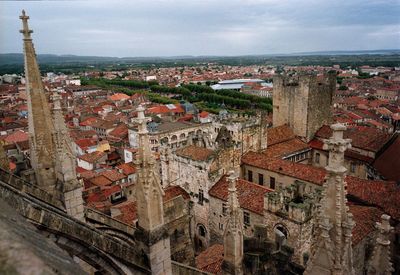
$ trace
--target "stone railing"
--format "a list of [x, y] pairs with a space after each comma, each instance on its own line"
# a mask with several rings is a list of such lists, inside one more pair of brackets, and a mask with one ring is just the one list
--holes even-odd
[[10, 185], [21, 192], [29, 194], [40, 200], [44, 202], [52, 205], [60, 209], [65, 209], [60, 199], [50, 194], [46, 191], [42, 189], [38, 186], [31, 183], [1, 168], [0, 169], [0, 180]]
[[87, 220], [91, 220], [98, 224], [101, 224], [120, 231], [132, 236], [133, 236], [135, 229], [133, 225], [129, 225], [113, 218], [96, 210], [89, 208], [85, 208], [85, 217]]

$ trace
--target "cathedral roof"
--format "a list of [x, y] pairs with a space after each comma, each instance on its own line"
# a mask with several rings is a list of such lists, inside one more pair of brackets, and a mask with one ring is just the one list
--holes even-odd
[[210, 159], [214, 152], [213, 150], [206, 148], [193, 145], [191, 145], [181, 148], [176, 151], [176, 155], [180, 156], [181, 157], [187, 158], [198, 161], [206, 161]]
[[295, 135], [292, 129], [287, 125], [283, 125], [281, 126], [275, 127], [267, 129], [267, 145], [269, 146], [283, 142], [290, 140], [295, 138]]
[[[266, 193], [274, 191], [273, 190], [257, 184], [247, 181], [243, 179], [238, 179], [236, 183], [237, 192], [238, 196], [240, 207], [261, 215], [263, 215], [264, 205], [264, 197]], [[209, 195], [225, 201], [228, 201], [229, 192], [228, 191], [229, 184], [226, 176], [224, 176], [209, 190]]]

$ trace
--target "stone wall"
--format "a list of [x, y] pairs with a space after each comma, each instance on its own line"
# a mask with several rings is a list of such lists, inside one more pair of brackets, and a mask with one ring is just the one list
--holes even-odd
[[184, 200], [182, 196], [177, 197], [164, 203], [164, 221], [167, 226], [168, 230], [168, 235], [170, 236], [171, 250], [171, 256], [172, 260], [185, 264], [189, 265], [194, 264], [194, 246], [192, 241], [191, 234], [189, 208], [189, 200]]
[[[225, 230], [226, 225], [228, 216], [223, 213], [222, 207], [223, 203], [228, 203], [224, 201], [214, 197], [210, 197], [210, 220], [209, 224], [210, 236], [210, 245], [217, 243], [223, 243], [223, 237]], [[264, 225], [265, 221], [263, 216], [245, 209], [241, 208], [243, 228], [243, 234], [245, 238], [249, 238], [254, 236], [255, 228], [258, 225]], [[243, 211], [244, 211], [250, 214], [250, 224], [244, 224], [243, 217]]]
[[277, 215], [276, 213], [272, 213], [266, 210], [264, 215], [265, 219], [265, 223], [267, 226], [268, 238], [275, 241], [275, 230], [279, 225], [286, 229], [287, 233], [287, 245], [294, 249], [294, 253], [292, 257], [293, 262], [303, 265], [303, 255], [307, 253], [309, 255], [311, 245], [311, 241], [313, 224], [313, 220], [310, 220], [302, 224], [291, 220], [282, 215], [282, 216]]
[[273, 127], [287, 124], [292, 128], [295, 134], [304, 138], [308, 141], [311, 140], [317, 130], [324, 124], [329, 124], [332, 120], [332, 113], [331, 109], [333, 92], [335, 91], [336, 83], [335, 74], [329, 74], [322, 79], [312, 74], [289, 77], [280, 75], [274, 76], [273, 107]]
[[[241, 172], [241, 178], [248, 180], [248, 171], [252, 171], [253, 175], [253, 182], [258, 184], [258, 175], [259, 173], [264, 175], [264, 186], [271, 189], [270, 182], [271, 177], [275, 178], [275, 189], [284, 188], [291, 185], [295, 183], [297, 179], [292, 177], [277, 173], [272, 171], [266, 170], [248, 165], [242, 165]], [[314, 190], [320, 186], [310, 182], [302, 181], [306, 184], [305, 191], [310, 192], [316, 191]]]

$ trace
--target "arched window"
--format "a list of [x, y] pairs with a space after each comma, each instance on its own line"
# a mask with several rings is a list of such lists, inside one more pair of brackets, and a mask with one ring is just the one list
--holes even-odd
[[176, 135], [173, 135], [171, 138], [172, 141], [176, 141], [178, 139]]
[[183, 134], [180, 134], [180, 139], [184, 139], [186, 137], [185, 133], [181, 133]]

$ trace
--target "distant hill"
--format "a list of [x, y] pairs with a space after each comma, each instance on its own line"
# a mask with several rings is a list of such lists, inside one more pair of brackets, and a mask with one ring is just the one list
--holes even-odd
[[[81, 63], [87, 64], [90, 63], [96, 64], [97, 63], [127, 63], [156, 62], [156, 63], [165, 61], [169, 62], [174, 61], [190, 60], [203, 61], [231, 59], [260, 59], [278, 57], [325, 56], [356, 55], [400, 55], [400, 49], [391, 49], [387, 50], [372, 50], [350, 51], [331, 51], [309, 52], [304, 52], [284, 54], [249, 55], [239, 56], [181, 56], [159, 57], [121, 57], [88, 56], [68, 55], [40, 54], [38, 56], [38, 62], [42, 64]], [[0, 54], [0, 65], [23, 64], [23, 53], [7, 53], [5, 54]]]

